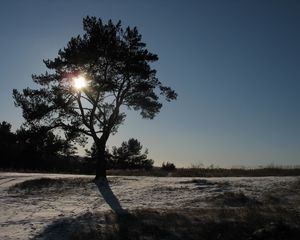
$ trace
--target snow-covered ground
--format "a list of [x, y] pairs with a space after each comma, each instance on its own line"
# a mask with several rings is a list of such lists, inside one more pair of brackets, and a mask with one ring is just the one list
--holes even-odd
[[[146, 177], [117, 177], [113, 176], [109, 177], [111, 189], [123, 208], [127, 210], [144, 209], [157, 209], [163, 211], [170, 209], [189, 209], [230, 207], [242, 207], [246, 204], [280, 204], [284, 207], [289, 208], [293, 208], [296, 214], [300, 215], [300, 206], [299, 177], [264, 177], [248, 178], [244, 177], [234, 178], [168, 178]], [[92, 181], [93, 177], [83, 175], [49, 174], [7, 173], [0, 173], [0, 239], [10, 240], [11, 239], [28, 239], [33, 238], [39, 233], [48, 225], [54, 221], [66, 217], [76, 217], [85, 213], [91, 213], [109, 211], [110, 207], [104, 199], [97, 187]], [[8, 191], [9, 187], [21, 182], [32, 179], [45, 178], [90, 178], [91, 182], [87, 182], [85, 186], [81, 186], [65, 193], [53, 194], [53, 191], [45, 192], [40, 195], [23, 195], [14, 194]]]

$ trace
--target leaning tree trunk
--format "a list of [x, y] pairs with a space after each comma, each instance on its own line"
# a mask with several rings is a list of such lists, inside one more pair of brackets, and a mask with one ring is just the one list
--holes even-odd
[[97, 152], [96, 169], [96, 173], [95, 180], [101, 179], [106, 180], [106, 173], [107, 163], [105, 155], [105, 147], [98, 147]]

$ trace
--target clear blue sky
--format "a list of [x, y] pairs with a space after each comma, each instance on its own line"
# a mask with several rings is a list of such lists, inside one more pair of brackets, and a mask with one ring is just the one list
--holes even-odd
[[119, 133], [109, 140], [109, 146], [117, 145], [131, 137], [138, 138], [144, 146], [149, 148], [150, 155], [159, 166], [162, 161], [170, 161], [181, 167], [201, 163], [207, 165], [213, 164], [225, 167], [238, 165], [251, 166], [272, 164], [287, 165], [300, 165], [300, 1], [250, 0], [189, 1], [157, 0], [148, 1], [132, 0], [123, 1], [93, 0], [78, 1], [44, 0], [2, 0], [0, 10], [0, 120], [11, 122], [15, 130], [22, 122], [21, 110], [14, 107], [12, 96], [12, 88], [21, 89], [34, 86], [31, 79], [31, 74], [46, 71], [41, 59], [54, 58], [60, 48], [63, 48], [71, 37], [82, 33], [82, 18], [88, 15], [100, 17], [104, 20], [122, 20], [124, 26], [137, 26], [150, 50], [158, 54], [160, 59], [154, 66], [157, 70], [159, 79], [165, 84], [173, 87], [179, 94], [178, 101], [165, 104], [157, 118], [153, 120], [142, 120], [137, 113], [130, 113], [124, 125], [120, 127]]

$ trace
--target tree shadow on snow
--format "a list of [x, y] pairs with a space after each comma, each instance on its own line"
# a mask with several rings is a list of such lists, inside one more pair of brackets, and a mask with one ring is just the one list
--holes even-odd
[[95, 183], [97, 186], [99, 191], [103, 198], [110, 207], [115, 213], [119, 215], [128, 214], [128, 211], [124, 209], [123, 208], [120, 203], [119, 199], [116, 197], [111, 188], [107, 180], [97, 180], [99, 181], [95, 181]]
[[194, 240], [209, 239], [232, 240], [237, 239], [244, 240], [248, 239], [259, 240], [297, 240], [300, 233], [300, 222], [298, 218], [294, 221], [295, 225], [283, 222], [272, 217], [266, 217], [260, 214], [260, 211], [249, 211], [249, 209], [245, 209], [246, 212], [252, 213], [242, 221], [238, 215], [236, 210], [228, 209], [226, 211], [203, 209], [190, 211], [182, 210], [172, 210], [166, 211], [150, 209], [141, 209], [128, 212], [127, 210], [123, 209], [120, 202], [111, 189], [108, 182], [105, 181], [96, 183], [101, 195], [113, 211], [99, 212], [92, 213], [88, 212], [76, 217], [62, 218], [55, 221], [49, 225], [39, 234], [32, 239], [37, 240], [83, 240], [87, 239], [92, 240], [100, 239], [109, 240], [118, 240], [141, 239], [156, 240], [160, 239], [171, 240], [187, 239]]
[[32, 239], [47, 240], [70, 240], [93, 239], [128, 239], [128, 221], [136, 221], [136, 218], [123, 208], [119, 200], [113, 192], [107, 180], [98, 180], [93, 183], [95, 183], [101, 195], [105, 201], [110, 207], [112, 211], [108, 211], [101, 213], [95, 213], [88, 212], [74, 218], [74, 217], [61, 218], [56, 220], [49, 225], [40, 233]]
[[128, 214], [119, 215], [113, 212], [86, 213], [76, 218], [66, 218], [55, 221], [50, 225], [40, 234], [33, 239], [38, 240], [101, 240], [127, 240], [131, 239], [138, 240], [142, 239], [155, 240], [179, 240], [183, 239], [196, 240], [233, 240], [237, 239], [242, 240], [298, 240], [300, 232], [299, 224], [295, 225], [288, 224], [280, 221], [270, 221], [270, 219], [254, 218], [246, 221], [230, 220], [229, 215], [227, 219], [219, 218], [212, 220], [204, 219], [202, 214], [189, 213], [177, 212], [163, 212], [147, 209], [149, 210], [136, 210]]

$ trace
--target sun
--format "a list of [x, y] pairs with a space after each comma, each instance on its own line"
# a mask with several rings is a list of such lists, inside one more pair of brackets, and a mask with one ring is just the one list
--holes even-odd
[[86, 85], [86, 80], [83, 76], [79, 76], [73, 79], [74, 85], [75, 88], [79, 90], [85, 87]]

